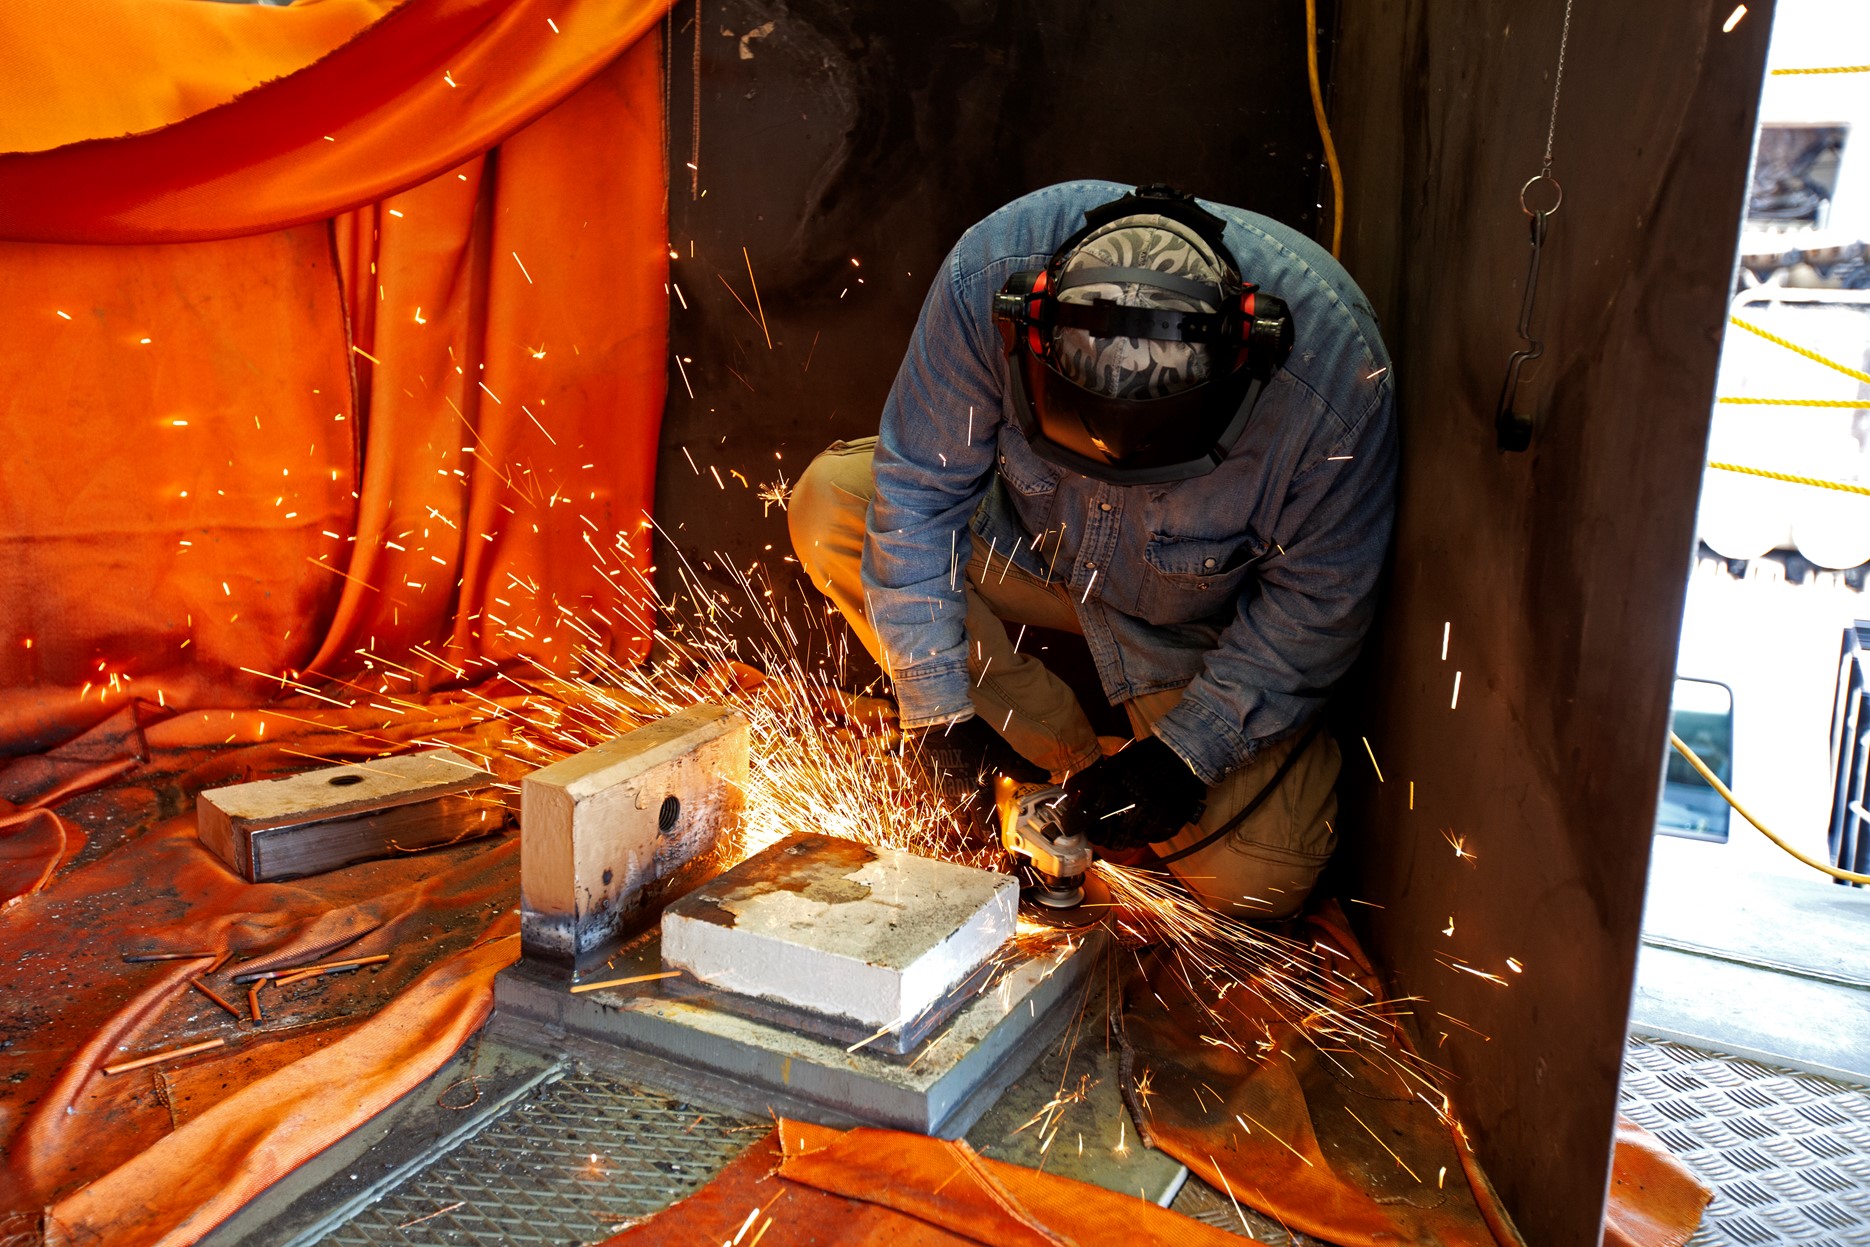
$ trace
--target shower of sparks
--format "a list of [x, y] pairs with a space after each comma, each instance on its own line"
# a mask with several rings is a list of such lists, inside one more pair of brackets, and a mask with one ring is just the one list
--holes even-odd
[[1271, 1057], [1279, 1044], [1266, 1032], [1239, 1034], [1245, 1013], [1228, 1003], [1229, 993], [1244, 993], [1297, 1031], [1326, 1061], [1343, 1068], [1339, 1055], [1346, 1052], [1439, 1098], [1440, 1070], [1397, 1044], [1392, 1035], [1416, 998], [1348, 1000], [1345, 984], [1369, 991], [1334, 969], [1329, 958], [1345, 955], [1323, 942], [1308, 943], [1272, 932], [1207, 908], [1167, 876], [1099, 860], [1092, 866], [1111, 893], [1111, 930], [1124, 946], [1156, 945], [1169, 951], [1168, 971], [1201, 1013], [1214, 1045]]
[[787, 481], [782, 471], [777, 481], [762, 484], [757, 492], [757, 496], [763, 504], [763, 518], [769, 514], [772, 507], [777, 506], [782, 511], [788, 510], [793, 484]]
[[1445, 828], [1442, 832], [1443, 837], [1453, 849], [1457, 859], [1467, 861], [1471, 863], [1477, 860], [1475, 854], [1466, 848], [1466, 837], [1455, 833], [1452, 828]]
[[[510, 572], [483, 607], [482, 626], [521, 647], [545, 647], [571, 660], [554, 673], [484, 658], [456, 659], [441, 645], [390, 657], [363, 646], [364, 672], [347, 681], [308, 683], [295, 672], [259, 672], [284, 690], [333, 706], [386, 712], [378, 730], [344, 729], [382, 750], [448, 744], [487, 766], [502, 758], [542, 766], [702, 702], [733, 706], [749, 719], [751, 755], [740, 830], [721, 851], [724, 866], [802, 829], [995, 870], [1006, 864], [998, 842], [980, 831], [977, 775], [934, 783], [904, 747], [890, 704], [850, 679], [854, 638], [833, 606], [807, 585], [786, 593], [761, 565], [739, 566], [725, 556], [671, 553], [659, 576], [643, 556], [651, 520], [611, 534], [581, 513], [592, 569], [614, 589], [609, 597], [561, 604], [537, 583]], [[1425, 1104], [1444, 1104], [1442, 1071], [1396, 1038], [1414, 998], [1385, 999], [1345, 972], [1354, 966], [1339, 950], [1272, 932], [1207, 908], [1169, 876], [1100, 861], [1093, 867], [1114, 901], [1107, 927], [1122, 956], [1152, 945], [1165, 990], [1176, 981], [1196, 1006], [1209, 1043], [1261, 1059], [1284, 1058], [1292, 1043], [1305, 1043], [1340, 1070], [1364, 1064], [1422, 1091]], [[478, 740], [411, 740], [390, 731], [398, 717], [425, 714], [436, 679], [453, 680], [458, 708], [476, 723]], [[459, 442], [508, 484], [511, 502], [544, 510], [576, 500], [520, 463], [498, 465]], [[1066, 1114], [1096, 1084], [1080, 1075], [1026, 1122], [1050, 1148]], [[1022, 957], [1064, 959], [1078, 936], [1023, 921], [1013, 943]], [[723, 471], [754, 492], [767, 512], [788, 507], [793, 485], [784, 476], [755, 488], [743, 472], [710, 466], [710, 477], [724, 490]], [[371, 577], [369, 563], [306, 560], [368, 591], [390, 593], [401, 576]], [[384, 549], [449, 565], [405, 531], [383, 540]], [[653, 660], [639, 664], [621, 638], [650, 643]], [[749, 259], [754, 308], [740, 304], [766, 330]], [[521, 411], [555, 445], [547, 426], [523, 405]], [[1146, 1075], [1136, 1090], [1147, 1111], [1150, 1091]], [[461, 539], [495, 540], [495, 533], [458, 533]], [[698, 478], [700, 467], [685, 445], [682, 455]], [[295, 722], [288, 704], [268, 713]], [[1082, 592], [1087, 600], [1098, 578], [1094, 568]], [[1116, 1154], [1130, 1149], [1121, 1125]], [[1460, 962], [1466, 973], [1503, 980]], [[1458, 857], [1472, 857], [1449, 832]]]
[[[658, 594], [623, 533], [607, 544], [593, 533], [583, 539], [598, 572], [618, 588], [617, 600], [600, 609], [559, 607], [553, 617], [543, 607], [535, 627], [566, 631], [582, 641], [576, 674], [525, 676], [504, 666], [464, 695], [481, 720], [504, 737], [482, 747], [533, 765], [545, 765], [700, 702], [734, 706], [749, 718], [751, 753], [741, 828], [722, 850], [724, 866], [802, 829], [995, 870], [1005, 865], [1000, 845], [978, 831], [977, 776], [932, 785], [914, 756], [905, 756], [889, 705], [867, 689], [846, 693], [852, 637], [833, 607], [804, 586], [788, 603], [760, 567], [738, 569], [719, 553], [700, 563], [711, 579], [678, 551], [668, 594]], [[1351, 963], [1327, 943], [1299, 941], [1209, 909], [1166, 875], [1100, 861], [1093, 865], [1114, 902], [1107, 926], [1120, 949], [1158, 948], [1161, 970], [1193, 1000], [1210, 1043], [1263, 1058], [1283, 1055], [1288, 1042], [1304, 1042], [1341, 1071], [1364, 1064], [1424, 1092], [1424, 1103], [1442, 1102], [1442, 1070], [1407, 1049], [1395, 1036], [1414, 998], [1385, 999], [1343, 972]], [[418, 710], [414, 669], [370, 654], [374, 682], [318, 690], [282, 674], [281, 686], [328, 700], [335, 690], [389, 710]], [[1062, 959], [1075, 949], [1071, 933], [1023, 922], [1013, 943], [1019, 956]], [[1089, 1092], [1089, 1082], [1064, 1087], [1029, 1123], [1047, 1140], [1057, 1135], [1062, 1113]], [[656, 659], [642, 666], [612, 654], [604, 639], [621, 626], [622, 634], [655, 638]], [[416, 656], [466, 681], [471, 668], [422, 649]], [[512, 593], [539, 591], [514, 579]], [[1291, 1027], [1291, 1041], [1268, 1021]]]

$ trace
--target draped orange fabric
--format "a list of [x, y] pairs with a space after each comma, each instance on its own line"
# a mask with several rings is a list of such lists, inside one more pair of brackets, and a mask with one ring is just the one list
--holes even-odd
[[253, 87], [302, 68], [341, 46], [404, 0], [299, 0], [284, 8], [202, 3], [197, 0], [9, 0], [6, 27], [26, 34], [0, 40], [0, 126], [6, 137], [0, 151], [35, 152], [93, 138], [110, 138], [152, 130], [223, 104]]
[[[570, 94], [652, 26], [667, 0], [411, 0], [321, 60], [256, 87], [235, 99], [144, 134], [71, 143], [50, 151], [32, 150], [8, 139], [0, 156], [0, 237], [22, 240], [127, 243], [224, 237], [318, 220], [406, 188], [489, 148]], [[109, 20], [93, 26], [90, 54], [111, 66], [118, 38], [145, 52], [153, 45], [185, 58], [193, 23], [140, 23], [127, 28]], [[33, 48], [49, 15], [36, 9], [7, 15], [4, 41]], [[158, 63], [136, 88], [159, 96], [169, 91], [166, 69]], [[273, 20], [267, 9], [233, 5], [247, 24]], [[187, 6], [172, 0], [159, 11], [164, 17]]]
[[[586, 644], [625, 658], [645, 652], [647, 628], [628, 574], [643, 569], [665, 371], [667, 264], [659, 44], [638, 37], [662, 10], [661, 0], [409, 0], [372, 24], [389, 3], [327, 0], [289, 10], [157, 0], [118, 22], [92, 21], [85, 78], [112, 79], [102, 101], [59, 124], [15, 82], [0, 82], [1, 245], [0, 460], [0, 755], [48, 747], [138, 698], [164, 706], [246, 705], [281, 688], [269, 675], [389, 668], [418, 683], [458, 677], [464, 665], [520, 657], [562, 667]], [[0, 48], [74, 46], [62, 11], [32, 3], [0, 10]], [[35, 152], [33, 144], [76, 134], [86, 140]], [[147, 134], [105, 136], [154, 121]]]

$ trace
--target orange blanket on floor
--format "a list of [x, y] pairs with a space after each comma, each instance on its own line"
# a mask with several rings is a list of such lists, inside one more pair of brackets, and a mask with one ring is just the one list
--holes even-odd
[[[1143, 958], [1125, 994], [1126, 1093], [1144, 1137], [1220, 1189], [1300, 1232], [1343, 1247], [1517, 1247], [1522, 1241], [1458, 1127], [1437, 1114], [1441, 1100], [1397, 1063], [1378, 1061], [1340, 1043], [1315, 1046], [1256, 995], [1235, 991], [1221, 1001], [1197, 1001], [1194, 986], [1159, 953]], [[1680, 1247], [1696, 1229], [1710, 1194], [1688, 1169], [1631, 1122], [1618, 1132], [1605, 1241], [1620, 1247]], [[1381, 1000], [1380, 980], [1334, 902], [1307, 914], [1298, 938], [1331, 948], [1347, 1012], [1361, 1000]]]
[[[503, 837], [278, 884], [244, 885], [199, 847], [190, 811], [198, 788], [302, 768], [307, 757], [359, 758], [418, 742], [450, 743], [497, 759], [503, 725], [481, 723], [489, 707], [471, 695], [437, 698], [424, 711], [328, 708], [306, 699], [262, 711], [165, 712], [133, 706], [61, 749], [0, 767], [0, 811], [32, 816], [58, 855], [22, 868], [16, 878], [51, 882], [0, 907], [0, 944], [18, 954], [0, 969], [0, 1040], [19, 1075], [0, 1085], [0, 1209], [26, 1209], [8, 1229], [46, 1228], [53, 1242], [186, 1243], [432, 1073], [487, 1014], [491, 976], [513, 958], [517, 841]], [[1186, 1005], [1183, 979], [1146, 959], [1129, 995], [1127, 1034], [1129, 1091], [1147, 1138], [1244, 1202], [1330, 1243], [1508, 1244], [1517, 1242], [1466, 1150], [1425, 1105], [1363, 1062], [1327, 1060], [1271, 1022], [1274, 1054], [1258, 1060], [1201, 1039], [1208, 1029]], [[676, 1230], [727, 1239], [754, 1206], [773, 1212], [772, 1244], [901, 1242], [1106, 1241], [1113, 1226], [1144, 1242], [1202, 1242], [1203, 1228], [1135, 1200], [979, 1158], [954, 1144], [863, 1130], [847, 1137], [787, 1124], [784, 1184], [766, 1180], [774, 1158], [744, 1160], [705, 1193], [620, 1241], [653, 1242]], [[1692, 1234], [1708, 1193], [1648, 1137], [1630, 1127], [1620, 1139], [1606, 1234], [1615, 1247], [1677, 1247]], [[381, 969], [267, 993], [261, 1023], [235, 1018], [188, 982], [204, 962], [123, 963], [125, 952], [229, 950], [246, 962], [340, 951], [391, 956]], [[228, 1046], [111, 1078], [102, 1064], [209, 1038]], [[1350, 932], [1323, 919], [1322, 935], [1357, 959]], [[207, 981], [244, 1006], [229, 969]]]
[[911, 1247], [1064, 1247], [1122, 1242], [1127, 1247], [1222, 1247], [1255, 1242], [1103, 1188], [979, 1156], [966, 1144], [880, 1129], [836, 1130], [781, 1118], [774, 1133], [735, 1161], [705, 1188], [675, 1206], [609, 1240], [604, 1247], [646, 1247], [682, 1243], [760, 1242], [761, 1247], [860, 1247], [873, 1244]]
[[[491, 742], [475, 713], [444, 700], [423, 714], [282, 706], [303, 723], [282, 740], [278, 712], [206, 711], [159, 717], [128, 710], [61, 750], [0, 769], [0, 809], [28, 808], [67, 830], [64, 863], [47, 886], [0, 906], [0, 1045], [10, 1077], [0, 1081], [0, 1233], [44, 1231], [47, 1243], [190, 1243], [275, 1180], [367, 1120], [438, 1068], [489, 1013], [492, 975], [516, 957], [517, 837], [511, 834], [288, 882], [247, 885], [196, 841], [193, 795], [201, 787], [305, 769], [307, 755], [362, 758], [420, 739], [480, 750]], [[199, 951], [228, 952], [238, 960], [202, 980], [245, 1013], [246, 990], [230, 981], [239, 964], [388, 953], [382, 966], [261, 991], [262, 1021], [235, 1017], [189, 981], [207, 969], [207, 960], [125, 963], [126, 953]], [[111, 1077], [102, 1065], [213, 1038], [224, 1047]]]

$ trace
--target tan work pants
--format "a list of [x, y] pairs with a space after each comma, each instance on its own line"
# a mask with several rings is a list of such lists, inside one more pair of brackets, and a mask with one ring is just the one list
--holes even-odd
[[[965, 616], [972, 704], [1023, 757], [1059, 776], [1086, 768], [1102, 756], [1096, 734], [1071, 689], [1008, 631], [1008, 624], [1080, 632], [1075, 605], [1063, 584], [1047, 584], [1014, 567], [986, 568], [986, 552], [977, 538], [966, 569]], [[1335, 845], [1336, 783], [1341, 756], [1329, 734], [1319, 734], [1268, 800], [1228, 836], [1166, 867], [1209, 907], [1251, 920], [1285, 917], [1301, 906]], [[814, 460], [793, 488], [787, 518], [796, 555], [814, 584], [833, 601], [873, 657], [879, 657], [877, 638], [866, 616], [860, 568], [867, 508], [874, 489], [872, 457], [876, 438], [837, 443]], [[1201, 819], [1154, 848], [1163, 857], [1195, 843], [1233, 817], [1262, 790], [1297, 742], [1291, 739], [1265, 749], [1247, 765], [1211, 787]], [[1180, 700], [1182, 689], [1145, 694], [1123, 703], [1135, 734], [1141, 737]]]

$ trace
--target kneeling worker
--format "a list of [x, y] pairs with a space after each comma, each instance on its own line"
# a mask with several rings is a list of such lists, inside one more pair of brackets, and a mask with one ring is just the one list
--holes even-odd
[[[1337, 745], [1315, 726], [1328, 689], [1348, 669], [1367, 631], [1393, 516], [1396, 446], [1388, 359], [1366, 298], [1330, 255], [1296, 231], [1247, 211], [1202, 203], [1167, 188], [1080, 182], [1046, 188], [1002, 208], [963, 234], [932, 285], [874, 438], [835, 445], [815, 460], [794, 488], [788, 519], [797, 557], [893, 679], [903, 729], [932, 749], [1011, 749], [1065, 783], [1067, 820], [1107, 854], [1143, 849], [1211, 907], [1249, 919], [1286, 916], [1304, 901], [1335, 844]], [[1126, 709], [1136, 739], [1108, 758], [1073, 692], [1020, 643], [1025, 625], [1082, 633], [1109, 701]]]

